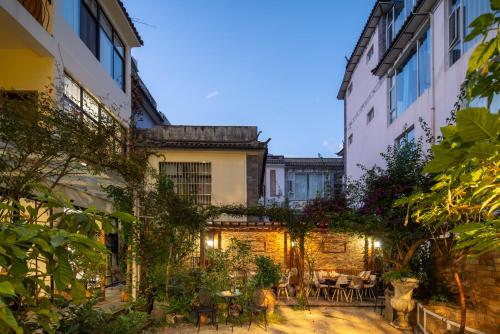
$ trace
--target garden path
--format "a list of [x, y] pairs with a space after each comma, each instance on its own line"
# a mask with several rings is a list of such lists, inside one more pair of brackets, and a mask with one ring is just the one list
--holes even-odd
[[[238, 334], [259, 333], [307, 334], [305, 333], [326, 334], [364, 334], [368, 333], [373, 334], [399, 334], [404, 333], [389, 325], [381, 316], [370, 308], [362, 307], [347, 307], [343, 308], [323, 307], [317, 307], [311, 308], [311, 311], [297, 311], [289, 307], [281, 306], [279, 311], [283, 320], [277, 323], [272, 323], [267, 332], [264, 329], [259, 321], [259, 325], [253, 324], [249, 332], [248, 325], [244, 323], [243, 327], [235, 326], [233, 333]], [[168, 334], [192, 334], [197, 332], [196, 327], [190, 324], [184, 324], [174, 327], [166, 327], [155, 333]], [[231, 333], [231, 326], [222, 324], [217, 332], [213, 326], [209, 325], [203, 326], [199, 333], [221, 334]]]

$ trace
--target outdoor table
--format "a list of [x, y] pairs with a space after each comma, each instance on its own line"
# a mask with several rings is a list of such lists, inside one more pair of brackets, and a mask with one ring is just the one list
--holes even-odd
[[[239, 321], [239, 316], [237, 317], [231, 314], [231, 308], [233, 305], [237, 305], [237, 304], [233, 302], [239, 297], [243, 295], [242, 294], [237, 288], [234, 292], [230, 291], [226, 291], [218, 292], [216, 295], [226, 300], [227, 306], [227, 310], [226, 325], [230, 317], [237, 318], [238, 318]], [[241, 321], [240, 319], [240, 323], [241, 325]]]

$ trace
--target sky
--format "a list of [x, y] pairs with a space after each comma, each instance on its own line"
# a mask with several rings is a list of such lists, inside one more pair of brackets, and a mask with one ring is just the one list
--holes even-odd
[[346, 63], [357, 41], [375, 0], [140, 0], [124, 0], [126, 7], [144, 41], [144, 46], [133, 50], [132, 54], [138, 61], [139, 73], [158, 104], [158, 109], [166, 115], [172, 124], [193, 125], [254, 125], [261, 131], [260, 140], [271, 138], [268, 152], [293, 157], [334, 157], [341, 147], [343, 138], [343, 102], [336, 99]]

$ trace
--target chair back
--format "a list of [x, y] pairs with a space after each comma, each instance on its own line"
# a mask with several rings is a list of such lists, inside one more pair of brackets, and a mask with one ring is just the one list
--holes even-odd
[[363, 288], [363, 279], [361, 277], [357, 276], [353, 276], [351, 282], [350, 287], [353, 288], [359, 289]]
[[370, 275], [370, 281], [371, 283], [375, 283], [376, 281], [376, 275]]
[[198, 294], [198, 298], [199, 300], [200, 306], [206, 307], [208, 306], [212, 306], [213, 304], [212, 298], [207, 290], [200, 290]]
[[336, 286], [339, 287], [342, 285], [344, 285], [348, 283], [347, 276], [341, 275], [340, 275], [337, 280], [336, 282]]

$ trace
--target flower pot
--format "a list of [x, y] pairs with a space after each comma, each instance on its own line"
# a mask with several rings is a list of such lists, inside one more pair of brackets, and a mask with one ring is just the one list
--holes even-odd
[[207, 314], [201, 313], [199, 317], [200, 325], [201, 326], [205, 325], [208, 321], [209, 317]]
[[397, 313], [397, 319], [390, 324], [395, 327], [401, 329], [410, 329], [411, 327], [408, 321], [408, 314], [413, 310], [415, 306], [415, 302], [412, 298], [412, 294], [414, 289], [418, 287], [419, 280], [412, 278], [404, 278], [397, 280], [391, 281], [391, 283], [395, 289], [394, 293], [394, 297], [391, 298], [390, 303], [392, 307]]
[[124, 289], [123, 288], [120, 292], [120, 301], [123, 302], [127, 302], [129, 301], [129, 297], [128, 292]]
[[253, 303], [256, 305], [265, 307], [266, 305], [267, 307], [267, 314], [273, 314], [274, 312], [275, 305], [276, 301], [276, 297], [272, 289], [268, 288], [269, 289], [259, 288], [255, 290], [254, 291], [252, 297]]

